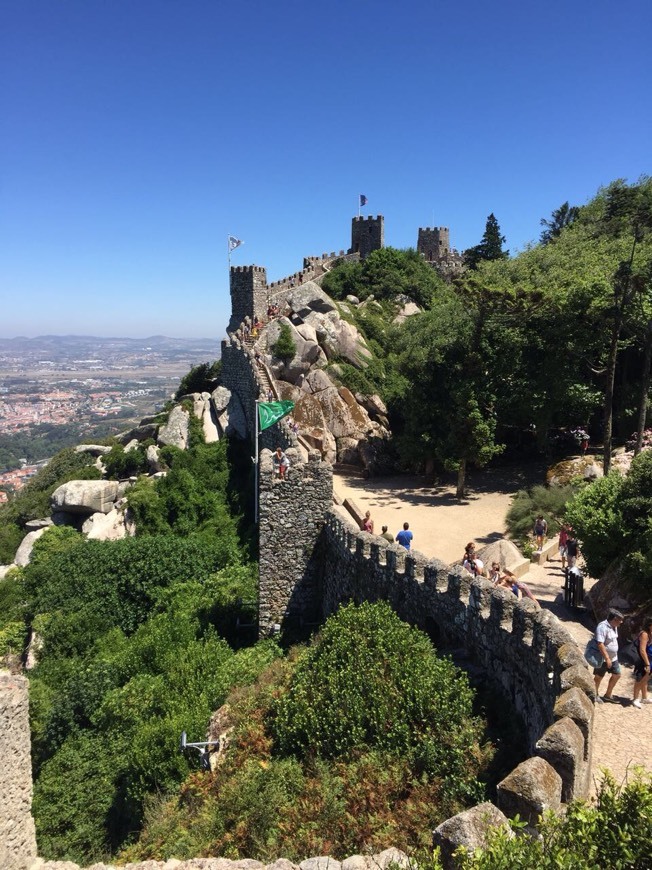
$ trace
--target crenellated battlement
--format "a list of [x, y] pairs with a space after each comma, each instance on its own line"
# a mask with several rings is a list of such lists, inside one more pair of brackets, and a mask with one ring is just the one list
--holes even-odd
[[[594, 688], [587, 664], [573, 637], [550, 611], [539, 609], [531, 599], [516, 599], [508, 589], [495, 588], [487, 579], [473, 577], [460, 566], [450, 566], [358, 529], [331, 510], [325, 517], [322, 539], [322, 578], [324, 619], [344, 602], [387, 600], [402, 619], [429, 633], [440, 647], [463, 649], [499, 688], [523, 719], [530, 754], [547, 760], [559, 774], [562, 800], [587, 796], [589, 787]], [[562, 730], [567, 736], [568, 744], [553, 751]]]
[[365, 217], [365, 216], [358, 215], [353, 217], [353, 222], [356, 223], [360, 223], [360, 222], [364, 223], [372, 221], [375, 222], [383, 221], [384, 219], [383, 215], [379, 215], [375, 216], [370, 215]]
[[266, 268], [261, 266], [253, 265], [240, 265], [236, 266], [231, 266], [230, 269], [231, 273], [242, 274], [259, 273], [266, 274]]

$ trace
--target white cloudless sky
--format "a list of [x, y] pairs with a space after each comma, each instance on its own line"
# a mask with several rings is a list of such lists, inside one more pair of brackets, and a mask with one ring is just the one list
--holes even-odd
[[368, 196], [367, 214], [384, 214], [387, 245], [415, 246], [418, 226], [449, 226], [452, 244], [461, 250], [480, 241], [488, 214], [494, 211], [512, 253], [539, 237], [540, 221], [566, 200], [581, 205], [616, 177], [634, 181], [649, 171], [652, 152], [652, 4], [647, 0], [549, 0], [545, 3], [419, 0], [325, 0], [318, 4], [289, 0], [0, 0], [0, 335], [81, 334], [135, 336], [222, 337], [230, 312], [225, 236], [230, 232], [246, 243], [233, 253], [233, 264], [262, 264], [273, 281], [300, 268], [303, 256], [347, 248], [359, 193]]

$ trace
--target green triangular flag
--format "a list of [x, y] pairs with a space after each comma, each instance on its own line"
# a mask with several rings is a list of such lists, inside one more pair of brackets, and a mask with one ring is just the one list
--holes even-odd
[[258, 404], [259, 422], [259, 428], [261, 432], [270, 427], [292, 411], [295, 405], [293, 401], [287, 400], [279, 401]]

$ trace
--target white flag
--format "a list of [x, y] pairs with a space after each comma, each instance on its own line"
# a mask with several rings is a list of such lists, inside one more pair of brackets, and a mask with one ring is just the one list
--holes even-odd
[[243, 244], [243, 241], [236, 238], [235, 236], [229, 235], [228, 238], [228, 247], [229, 253], [238, 247]]

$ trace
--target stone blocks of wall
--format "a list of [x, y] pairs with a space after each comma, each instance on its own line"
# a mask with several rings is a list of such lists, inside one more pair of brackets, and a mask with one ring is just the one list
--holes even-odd
[[12, 675], [3, 671], [0, 676], [0, 867], [4, 870], [24, 870], [30, 866], [36, 857], [36, 846], [34, 822], [31, 816], [32, 787], [28, 701], [28, 682], [24, 677]]
[[381, 214], [376, 217], [371, 216], [365, 217], [354, 217], [352, 220], [351, 248], [349, 252], [359, 254], [360, 259], [365, 259], [372, 251], [384, 248], [384, 218]]
[[439, 262], [447, 257], [450, 251], [450, 235], [449, 228], [445, 227], [427, 227], [418, 229], [417, 252], [423, 256], [428, 262]]
[[326, 516], [332, 505], [332, 466], [321, 461], [319, 452], [310, 452], [308, 462], [301, 462], [298, 451], [290, 449], [286, 451], [291, 464], [285, 481], [276, 477], [271, 452], [266, 449], [261, 451], [259, 466], [259, 632], [262, 636], [273, 634], [275, 627], [297, 620], [316, 621], [321, 617], [321, 584], [320, 553], [317, 543], [321, 536]]
[[247, 266], [231, 266], [230, 273], [231, 316], [228, 328], [229, 332], [235, 330], [246, 317], [254, 319], [265, 315], [267, 307], [267, 284], [266, 269], [260, 266], [251, 265]]

